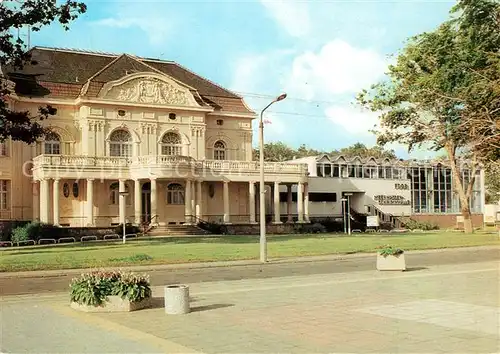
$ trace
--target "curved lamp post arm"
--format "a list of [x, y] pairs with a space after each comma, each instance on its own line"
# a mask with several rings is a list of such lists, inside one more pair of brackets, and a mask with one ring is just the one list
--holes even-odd
[[265, 111], [273, 104], [286, 98], [287, 96], [285, 92], [271, 102], [262, 110], [260, 114], [259, 129], [259, 164], [260, 172], [259, 195], [259, 213], [260, 235], [260, 262], [267, 262], [267, 243], [266, 239], [265, 216], [265, 190], [264, 167], [264, 146], [263, 123], [263, 115]]

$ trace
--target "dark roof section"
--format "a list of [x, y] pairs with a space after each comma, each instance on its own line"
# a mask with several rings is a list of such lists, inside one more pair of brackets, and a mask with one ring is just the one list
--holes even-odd
[[[11, 78], [16, 78], [16, 92], [21, 95], [28, 96], [60, 97], [75, 98], [79, 96], [83, 86], [88, 83], [88, 87], [81, 92], [88, 97], [96, 96], [103, 84], [117, 79], [133, 72], [154, 72], [163, 73], [182, 83], [195, 89], [201, 98], [194, 96], [200, 104], [204, 101], [214, 107], [216, 111], [246, 113], [254, 113], [244, 103], [241, 97], [173, 62], [139, 57], [129, 55], [55, 48], [35, 47], [31, 49], [32, 59], [38, 64], [34, 65], [26, 65], [20, 72], [6, 66], [3, 72]], [[33, 80], [37, 82], [38, 89], [32, 92]]]
[[100, 82], [107, 82], [116, 80], [128, 74], [131, 74], [137, 72], [155, 72], [155, 70], [150, 67], [131, 57], [125, 54], [118, 57], [99, 72], [95, 74], [95, 76], [91, 77], [91, 81]]

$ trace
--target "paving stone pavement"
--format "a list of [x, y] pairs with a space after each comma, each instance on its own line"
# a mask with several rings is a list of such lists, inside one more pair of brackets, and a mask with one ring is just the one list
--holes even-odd
[[6, 297], [2, 299], [1, 334], [0, 351], [4, 353], [250, 353], [500, 353], [500, 262], [483, 262], [459, 265], [444, 265], [404, 272], [383, 272], [371, 271], [190, 284], [192, 312], [186, 315], [165, 315], [163, 307], [163, 287], [153, 288], [154, 307], [131, 313], [90, 314], [76, 312], [68, 307], [67, 294]]

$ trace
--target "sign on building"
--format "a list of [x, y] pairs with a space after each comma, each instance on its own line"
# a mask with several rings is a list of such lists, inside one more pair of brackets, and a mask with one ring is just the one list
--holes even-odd
[[367, 216], [367, 227], [379, 227], [379, 217], [375, 215], [376, 216]]

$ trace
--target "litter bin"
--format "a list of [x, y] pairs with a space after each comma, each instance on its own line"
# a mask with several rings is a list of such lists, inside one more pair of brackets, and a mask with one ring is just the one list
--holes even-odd
[[164, 298], [165, 314], [185, 314], [190, 312], [189, 295], [189, 287], [185, 285], [167, 285], [164, 289]]

